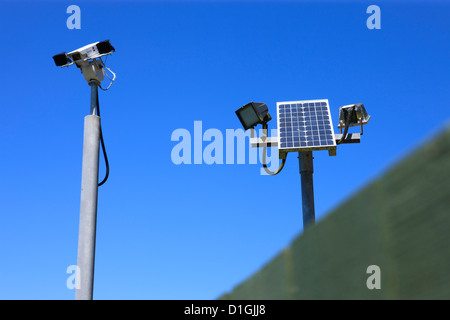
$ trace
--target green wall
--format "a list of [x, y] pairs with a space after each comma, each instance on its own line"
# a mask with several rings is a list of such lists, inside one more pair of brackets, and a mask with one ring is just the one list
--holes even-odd
[[[259, 271], [225, 295], [220, 299], [424, 299], [450, 299], [450, 129], [448, 128], [435, 139], [415, 152], [335, 210], [331, 214], [296, 238], [290, 246], [279, 254]], [[381, 272], [381, 289], [368, 290], [366, 283], [369, 276], [366, 272], [368, 265], [379, 265]]]

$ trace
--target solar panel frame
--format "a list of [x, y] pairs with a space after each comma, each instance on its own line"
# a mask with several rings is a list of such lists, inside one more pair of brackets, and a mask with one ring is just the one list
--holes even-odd
[[[286, 152], [325, 150], [336, 150], [336, 143], [328, 99], [319, 99], [317, 100], [289, 101], [285, 102], [277, 102], [277, 128], [279, 140], [278, 147], [281, 158]], [[280, 115], [280, 108], [284, 108], [282, 111]]]

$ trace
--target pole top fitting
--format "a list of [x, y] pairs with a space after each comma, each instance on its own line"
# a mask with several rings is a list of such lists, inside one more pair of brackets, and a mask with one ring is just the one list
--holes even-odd
[[99, 86], [100, 84], [100, 82], [98, 80], [92, 79], [88, 81], [88, 83], [90, 86], [94, 85]]
[[311, 174], [314, 172], [313, 167], [313, 160], [314, 158], [312, 154], [312, 151], [308, 151], [304, 152], [300, 152], [298, 153], [300, 174], [310, 172]]

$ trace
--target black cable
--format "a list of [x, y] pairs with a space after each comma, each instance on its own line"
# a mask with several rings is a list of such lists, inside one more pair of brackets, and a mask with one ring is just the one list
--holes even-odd
[[[270, 175], [275, 175], [279, 173], [280, 173], [284, 166], [286, 161], [286, 158], [281, 160], [283, 161], [282, 162], [278, 169], [275, 171], [274, 172], [269, 170], [267, 166], [266, 161], [267, 147], [263, 147], [263, 167], [267, 174], [268, 173]], [[287, 158], [287, 153], [286, 156]]]
[[[107, 180], [109, 176], [109, 163], [105, 147], [103, 138], [102, 129], [100, 125], [100, 140], [103, 154], [105, 162], [106, 170], [105, 176], [104, 179], [97, 185], [99, 186], [103, 185]], [[98, 94], [97, 95], [97, 114], [100, 118], [100, 110]]]
[[[278, 169], [275, 171], [274, 172], [269, 170], [266, 163], [267, 151], [267, 146], [266, 146], [264, 147], [263, 148], [263, 153], [262, 160], [263, 167], [266, 173], [267, 173], [270, 175], [275, 175], [279, 173], [280, 173], [284, 166], [286, 161], [286, 158], [282, 159], [282, 162]], [[264, 123], [263, 126], [263, 135], [266, 139], [267, 137], [267, 133], [268, 127], [267, 123]], [[287, 158], [287, 153], [286, 156]]]
[[350, 122], [351, 117], [354, 110], [354, 108], [349, 108], [347, 112], [348, 112], [347, 115], [345, 125], [344, 134], [343, 132], [341, 139], [335, 144], [341, 144], [347, 136], [347, 134]]

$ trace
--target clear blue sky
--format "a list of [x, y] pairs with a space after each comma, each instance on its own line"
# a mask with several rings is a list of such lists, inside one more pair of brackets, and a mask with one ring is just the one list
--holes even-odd
[[[324, 219], [330, 211], [380, 175], [445, 125], [449, 118], [450, 30], [450, 6], [443, 2], [374, 1], [344, 2], [205, 2], [83, 1], [39, 2], [1, 1], [0, 6], [1, 110], [0, 127], [0, 299], [74, 299], [74, 292], [66, 287], [66, 267], [76, 264], [77, 251], [83, 129], [83, 118], [89, 111], [90, 89], [77, 68], [57, 68], [51, 59], [54, 54], [75, 49], [93, 42], [110, 39], [117, 51], [108, 60], [108, 65], [118, 76], [109, 92], [100, 91], [103, 132], [111, 166], [110, 179], [99, 191], [94, 299], [215, 299], [254, 273], [302, 232], [300, 180], [296, 155], [290, 153], [284, 170], [277, 176], [260, 176], [260, 164], [174, 165], [171, 160], [172, 132], [182, 127], [193, 133], [194, 121], [202, 121], [203, 130], [214, 128], [222, 131], [241, 128], [234, 111], [249, 101], [264, 101], [275, 120], [277, 101], [328, 99], [336, 127], [339, 106], [362, 101], [373, 118], [363, 133], [362, 144], [339, 146], [336, 157], [329, 157], [326, 151], [315, 152], [314, 175], [317, 220]], [[81, 30], [68, 30], [66, 7], [75, 3], [81, 7]], [[368, 30], [366, 7], [377, 3], [381, 10], [381, 30]], [[100, 177], [105, 173], [101, 159]], [[274, 119], [269, 128], [277, 128]]]

